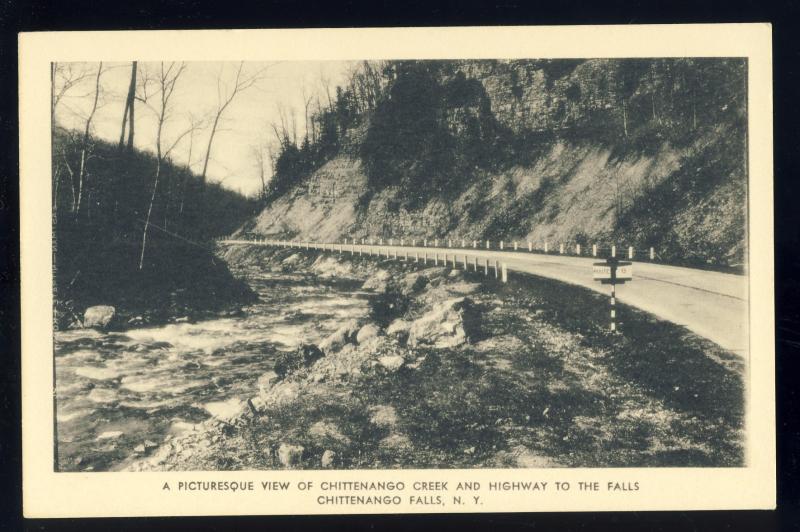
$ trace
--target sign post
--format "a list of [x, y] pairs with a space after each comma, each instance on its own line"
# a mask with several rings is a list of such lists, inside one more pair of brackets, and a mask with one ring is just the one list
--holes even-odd
[[601, 282], [601, 284], [611, 284], [610, 315], [611, 320], [610, 329], [613, 333], [617, 331], [616, 322], [616, 297], [615, 290], [617, 284], [623, 284], [628, 281], [632, 281], [632, 262], [622, 261], [613, 256], [607, 259], [606, 262], [599, 262], [593, 263], [593, 279]]

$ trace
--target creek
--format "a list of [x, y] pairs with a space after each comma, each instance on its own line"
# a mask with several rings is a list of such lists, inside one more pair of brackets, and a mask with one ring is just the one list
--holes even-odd
[[257, 393], [256, 379], [272, 368], [276, 354], [282, 350], [293, 350], [303, 343], [317, 343], [348, 320], [364, 316], [368, 312], [367, 293], [359, 291], [357, 281], [322, 279], [306, 273], [281, 273], [250, 266], [231, 270], [259, 294], [259, 301], [236, 312], [225, 312], [211, 318], [192, 322], [187, 321], [116, 331], [85, 329], [59, 331], [55, 333], [55, 346], [58, 459], [60, 471], [110, 471], [119, 466], [142, 445], [159, 444], [170, 435], [180, 435], [212, 416], [223, 416]]

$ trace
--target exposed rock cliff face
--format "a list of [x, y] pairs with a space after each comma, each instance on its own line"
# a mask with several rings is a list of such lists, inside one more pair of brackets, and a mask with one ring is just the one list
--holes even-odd
[[[425, 127], [444, 127], [446, 142], [424, 153], [425, 160], [454, 161], [449, 167], [431, 166], [387, 149], [391, 168], [399, 177], [381, 179], [363, 148], [377, 112], [385, 129], [387, 110], [364, 114], [359, 125], [348, 130], [338, 154], [267, 207], [254, 221], [245, 225], [241, 232], [332, 241], [347, 237], [493, 239], [532, 241], [535, 246], [565, 244], [631, 245], [640, 249], [654, 246], [662, 259], [685, 263], [742, 264], [745, 254], [746, 151], [745, 64], [734, 60], [604, 60], [534, 61], [441, 61], [434, 70], [440, 93], [430, 105], [437, 118]], [[464, 162], [474, 150], [486, 150], [472, 165]], [[405, 131], [385, 142], [398, 142], [415, 131]], [[396, 102], [389, 83], [386, 99]], [[453, 172], [446, 180], [435, 174]], [[445, 184], [426, 189], [427, 182]], [[414, 174], [413, 182], [402, 178]]]

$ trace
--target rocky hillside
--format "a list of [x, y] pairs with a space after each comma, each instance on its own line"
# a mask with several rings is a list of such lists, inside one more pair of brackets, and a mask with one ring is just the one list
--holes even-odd
[[[240, 233], [299, 238], [335, 240], [345, 237], [426, 237], [534, 241], [539, 247], [545, 242], [655, 247], [660, 258], [668, 262], [736, 267], [745, 261], [746, 147], [746, 62], [732, 59], [662, 59], [656, 60], [558, 60], [401, 62], [383, 64], [370, 98], [359, 97], [358, 84], [339, 92], [337, 107], [319, 120], [338, 120], [337, 138], [316, 150], [317, 158], [291, 168], [305, 170], [291, 175], [278, 162], [276, 180], [282, 183], [263, 212], [239, 229]], [[315, 147], [305, 142], [304, 147], [310, 154]]]

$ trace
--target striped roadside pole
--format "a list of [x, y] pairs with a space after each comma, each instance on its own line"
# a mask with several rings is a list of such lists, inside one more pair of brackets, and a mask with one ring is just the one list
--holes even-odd
[[613, 282], [611, 285], [610, 312], [610, 316], [611, 320], [610, 328], [611, 332], [616, 332], [617, 328], [616, 327], [616, 314], [615, 289], [615, 285]]

